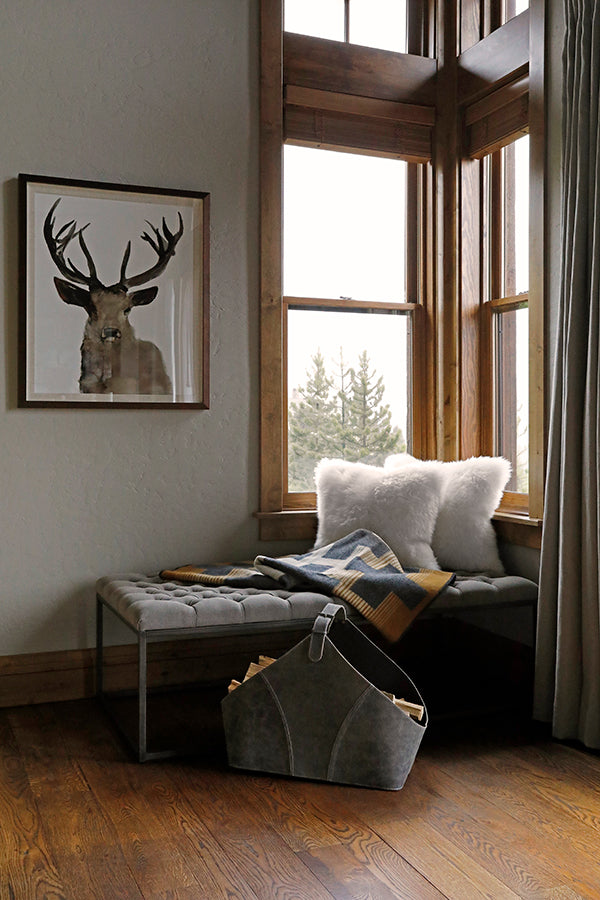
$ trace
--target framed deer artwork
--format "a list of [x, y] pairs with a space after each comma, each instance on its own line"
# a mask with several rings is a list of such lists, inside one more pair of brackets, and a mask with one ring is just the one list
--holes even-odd
[[19, 407], [57, 406], [99, 408], [209, 408], [209, 193], [62, 179], [23, 174], [19, 176], [20, 227]]

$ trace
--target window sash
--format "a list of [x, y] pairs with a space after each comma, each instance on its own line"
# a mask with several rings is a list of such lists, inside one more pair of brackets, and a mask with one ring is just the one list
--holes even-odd
[[[506, 229], [514, 231], [514, 204], [507, 203], [507, 186], [511, 188], [510, 173], [514, 173], [513, 154], [503, 154], [502, 149], [497, 149], [482, 159], [482, 195], [484, 246], [484, 317], [482, 331], [486, 364], [482, 382], [482, 405], [488, 409], [488, 422], [483, 441], [484, 453], [499, 454], [501, 434], [514, 425], [516, 442], [516, 411], [510, 406], [502, 410], [499, 394], [501, 378], [511, 379], [510, 367], [517, 364], [506, 351], [510, 341], [509, 335], [505, 333], [504, 358], [499, 360], [495, 317], [529, 305], [529, 292], [507, 297], [504, 289], [514, 287], [514, 279], [506, 272], [514, 274], [514, 246], [506, 247]], [[531, 480], [527, 492], [507, 491], [499, 508], [523, 512], [530, 510]], [[535, 444], [531, 397], [539, 376], [528, 364], [530, 398], [528, 406], [528, 475], [532, 473], [532, 448]], [[523, 135], [520, 130], [512, 135], [511, 145]], [[529, 327], [531, 345], [532, 322], [530, 318]]]
[[291, 297], [283, 296], [282, 301], [283, 341], [283, 375], [284, 385], [282, 399], [283, 440], [282, 451], [283, 479], [284, 489], [282, 503], [283, 509], [301, 509], [314, 508], [316, 504], [316, 492], [287, 491], [288, 479], [288, 420], [289, 396], [287, 347], [288, 343], [287, 326], [289, 310], [347, 311], [356, 310], [358, 314], [366, 314], [370, 312], [389, 313], [406, 313], [408, 319], [407, 402], [408, 406], [406, 439], [409, 452], [421, 452], [418, 443], [421, 425], [419, 412], [414, 401], [415, 397], [421, 396], [422, 388], [419, 374], [423, 367], [416, 364], [419, 353], [420, 324], [422, 307], [416, 303], [372, 302]]
[[[519, 418], [519, 400], [523, 385], [522, 362], [519, 358], [518, 335], [518, 325], [513, 314], [519, 310], [528, 309], [527, 295], [519, 295], [519, 298], [505, 298], [501, 301], [494, 301], [490, 304], [493, 319], [494, 413], [494, 454], [503, 456], [509, 459], [512, 465], [512, 473], [507, 490], [512, 494], [512, 504], [527, 509], [529, 491], [517, 490], [520, 474], [520, 456], [521, 451], [518, 428]], [[527, 473], [529, 473], [529, 402], [526, 396], [525, 401], [527, 416]], [[509, 498], [503, 498], [503, 507], [509, 502]], [[528, 390], [528, 371], [525, 381]]]

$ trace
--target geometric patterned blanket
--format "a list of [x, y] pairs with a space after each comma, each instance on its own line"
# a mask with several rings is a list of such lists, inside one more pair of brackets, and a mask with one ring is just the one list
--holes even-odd
[[368, 619], [388, 641], [397, 641], [416, 617], [456, 577], [452, 573], [423, 569], [404, 569], [389, 546], [373, 532], [360, 529], [331, 544], [306, 553], [275, 558], [259, 555], [251, 566], [245, 563], [202, 566], [188, 565], [172, 570], [163, 570], [160, 574], [163, 579], [214, 585], [314, 591], [343, 599]]

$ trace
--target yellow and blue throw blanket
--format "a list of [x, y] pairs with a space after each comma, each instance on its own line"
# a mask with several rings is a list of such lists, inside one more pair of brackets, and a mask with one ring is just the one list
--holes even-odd
[[337, 541], [304, 554], [275, 558], [259, 555], [252, 566], [245, 564], [198, 566], [187, 565], [173, 570], [164, 570], [160, 574], [163, 579], [242, 588], [263, 588], [267, 590], [312, 591], [343, 599], [362, 614], [390, 641], [397, 641], [414, 619], [456, 577], [452, 573], [422, 569], [404, 569], [389, 546], [373, 532], [359, 529]]

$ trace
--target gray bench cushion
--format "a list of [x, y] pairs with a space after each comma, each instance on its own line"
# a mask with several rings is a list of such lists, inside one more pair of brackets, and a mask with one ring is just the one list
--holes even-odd
[[[131, 573], [100, 578], [97, 583], [97, 592], [107, 604], [137, 631], [147, 631], [224, 626], [241, 626], [252, 623], [292, 622], [313, 619], [331, 598], [313, 592], [291, 592], [282, 590], [240, 589], [161, 581], [160, 577]], [[433, 615], [455, 611], [491, 607], [532, 604], [537, 599], [537, 586], [529, 580], [516, 576], [493, 578], [483, 575], [458, 576], [454, 584], [443, 591], [422, 615]], [[344, 603], [352, 618], [361, 618], [357, 612]]]
[[100, 578], [96, 586], [97, 592], [109, 606], [138, 631], [169, 629], [211, 627], [227, 625], [233, 626], [259, 622], [286, 622], [314, 618], [330, 598], [311, 592], [268, 591], [254, 588], [238, 589], [224, 586], [210, 587], [204, 585], [162, 581], [158, 575], [125, 574]]
[[535, 583], [521, 576], [509, 575], [498, 577], [492, 577], [482, 574], [457, 575], [455, 582], [438, 595], [425, 613], [434, 612], [466, 610], [506, 606], [532, 605], [537, 602], [538, 587]]

